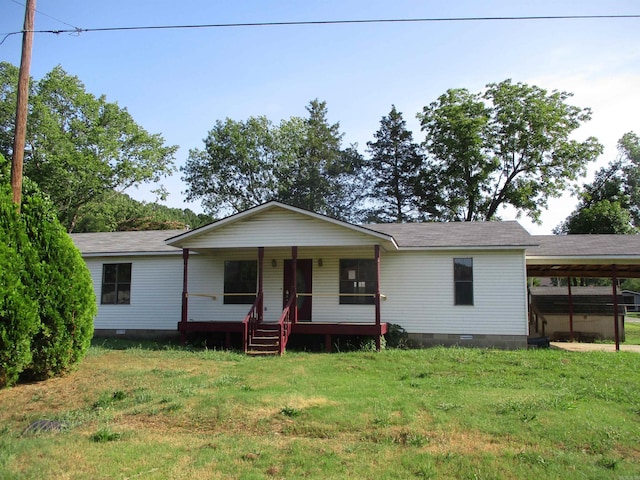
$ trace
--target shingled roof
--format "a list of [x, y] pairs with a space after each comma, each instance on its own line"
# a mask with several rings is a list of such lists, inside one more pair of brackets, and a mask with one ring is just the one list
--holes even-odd
[[461, 248], [526, 248], [537, 244], [533, 237], [516, 221], [504, 221], [500, 222], [450, 222], [446, 223], [438, 222], [397, 224], [379, 224], [365, 225], [366, 228], [393, 236], [399, 247], [412, 248], [446, 248], [450, 249]]
[[527, 250], [527, 257], [628, 257], [640, 257], [640, 235], [627, 235], [600, 234], [596, 235], [537, 235], [532, 237], [538, 246]]
[[181, 249], [167, 245], [165, 242], [166, 239], [184, 232], [184, 230], [155, 230], [153, 231], [100, 232], [94, 233], [77, 233], [71, 234], [71, 238], [78, 249], [82, 252], [83, 256], [92, 256], [128, 254], [136, 253], [141, 254], [158, 254], [181, 253]]

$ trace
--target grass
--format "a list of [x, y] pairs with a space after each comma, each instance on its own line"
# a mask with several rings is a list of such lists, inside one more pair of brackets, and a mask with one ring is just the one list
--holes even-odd
[[640, 322], [625, 322], [625, 344], [634, 345], [640, 345]]
[[[65, 377], [0, 391], [0, 478], [200, 478], [265, 479], [288, 478], [449, 478], [454, 479], [579, 478], [637, 478], [640, 474], [640, 355], [636, 353], [574, 353], [551, 350], [507, 351], [438, 348], [421, 350], [320, 354], [290, 353], [278, 358], [253, 358], [230, 352], [198, 351], [152, 345], [106, 343], [92, 347], [79, 369]], [[68, 426], [63, 431], [23, 434], [26, 427], [38, 419], [58, 420]]]

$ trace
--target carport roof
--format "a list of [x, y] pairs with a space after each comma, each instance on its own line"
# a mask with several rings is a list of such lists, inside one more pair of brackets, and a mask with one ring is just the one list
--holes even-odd
[[640, 235], [608, 235], [600, 234], [598, 235], [545, 235], [533, 236], [534, 241], [539, 245], [527, 249], [526, 254], [527, 270], [528, 276], [539, 277], [586, 277], [609, 278], [613, 276], [615, 267], [615, 274], [620, 278], [640, 278]]

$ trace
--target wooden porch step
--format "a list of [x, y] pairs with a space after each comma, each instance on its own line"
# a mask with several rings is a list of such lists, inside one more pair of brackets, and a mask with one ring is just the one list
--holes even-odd
[[253, 350], [249, 349], [251, 350], [247, 350], [246, 354], [252, 356], [275, 356], [279, 355], [279, 350], [273, 350], [265, 351]]
[[261, 323], [257, 327], [248, 345], [247, 354], [255, 356], [262, 355], [280, 355], [280, 339], [279, 324]]

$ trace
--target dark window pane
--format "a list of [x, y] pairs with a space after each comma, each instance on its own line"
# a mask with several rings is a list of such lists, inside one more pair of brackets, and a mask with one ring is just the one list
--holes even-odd
[[455, 305], [473, 305], [473, 282], [457, 282], [455, 288]]
[[101, 303], [104, 304], [116, 304], [116, 284], [103, 284], [102, 290], [102, 294]]
[[103, 267], [103, 283], [116, 283], [117, 275], [117, 270], [118, 264], [105, 264]]
[[454, 258], [454, 277], [455, 281], [473, 281], [473, 262], [472, 258]]
[[132, 264], [129, 263], [125, 264], [119, 264], [118, 267], [117, 279], [118, 283], [130, 283], [131, 281], [131, 265]]
[[130, 284], [118, 284], [117, 289], [117, 303], [120, 304], [130, 304]]
[[455, 305], [474, 305], [473, 292], [473, 258], [454, 258], [454, 278], [455, 300]]
[[224, 288], [224, 294], [245, 293], [250, 293], [250, 295], [225, 295], [224, 300], [224, 304], [252, 304], [255, 300], [255, 295], [257, 284], [257, 261], [225, 261]]
[[[340, 262], [340, 304], [375, 304], [373, 295], [377, 289], [377, 270], [375, 260], [369, 259], [342, 259]], [[357, 295], [349, 296], [349, 294], [359, 294]]]
[[358, 264], [357, 260], [340, 260], [340, 279], [347, 281], [353, 281], [357, 279]]
[[101, 301], [102, 304], [130, 304], [130, 292], [132, 263], [123, 263], [121, 264], [103, 264], [103, 277]]

